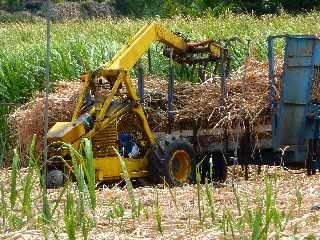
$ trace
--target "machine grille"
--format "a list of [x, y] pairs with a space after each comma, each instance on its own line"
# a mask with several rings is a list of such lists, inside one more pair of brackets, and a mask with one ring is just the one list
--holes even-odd
[[106, 128], [101, 130], [92, 138], [94, 155], [95, 158], [100, 158], [108, 156], [114, 156], [116, 155], [112, 147], [113, 147], [118, 150], [118, 142], [117, 125], [116, 120], [115, 122], [111, 124], [107, 127]]

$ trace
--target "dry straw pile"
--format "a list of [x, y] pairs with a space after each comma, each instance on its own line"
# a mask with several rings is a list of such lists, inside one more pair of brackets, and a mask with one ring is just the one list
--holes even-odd
[[[238, 119], [244, 120], [245, 119], [249, 120], [252, 126], [256, 124], [264, 123], [270, 121], [269, 106], [270, 106], [269, 95], [268, 63], [262, 63], [250, 58], [245, 66], [240, 68], [237, 72], [233, 73], [227, 81], [227, 96], [225, 100], [225, 108], [221, 104], [221, 93], [220, 80], [210, 79], [200, 84], [192, 84], [188, 82], [179, 82], [174, 85], [174, 117], [176, 129], [192, 129], [192, 125], [196, 121], [201, 128], [210, 128], [219, 127], [226, 125], [233, 128]], [[160, 131], [167, 128], [167, 97], [166, 93], [167, 85], [165, 80], [153, 79], [146, 79], [146, 103], [145, 107], [151, 128], [155, 131]], [[280, 60], [276, 67], [276, 95], [279, 96], [279, 76], [281, 65]], [[244, 72], [246, 72], [246, 76], [244, 79]]]
[[[228, 92], [226, 100], [225, 111], [221, 106], [221, 100], [220, 81], [212, 79], [200, 84], [193, 84], [185, 82], [176, 82], [174, 88], [174, 127], [177, 129], [190, 129], [195, 121], [203, 128], [210, 128], [219, 127], [225, 124], [232, 128], [238, 119], [248, 119], [252, 126], [256, 124], [268, 121], [269, 117], [269, 100], [268, 67], [268, 63], [261, 63], [251, 59], [246, 63], [246, 78], [243, 78], [244, 67], [241, 68], [228, 79], [227, 86]], [[39, 93], [33, 100], [17, 109], [11, 116], [12, 125], [16, 132], [23, 153], [32, 139], [33, 134], [37, 134], [38, 138], [38, 144], [37, 149], [40, 150], [42, 146], [43, 130], [43, 96]], [[145, 107], [148, 120], [153, 131], [164, 131], [167, 127], [167, 81], [153, 76], [146, 76], [145, 81]], [[49, 128], [57, 121], [69, 121], [76, 104], [76, 100], [82, 86], [78, 83], [70, 82], [58, 82], [49, 97]], [[278, 64], [276, 70], [279, 74], [282, 64]]]
[[[25, 153], [35, 133], [37, 136], [37, 150], [41, 150], [43, 145], [44, 127], [43, 123], [44, 103], [44, 99], [42, 94], [39, 93], [35, 95], [34, 99], [18, 108], [15, 112], [10, 115], [10, 119], [13, 130], [16, 132], [17, 139], [22, 152]], [[48, 117], [49, 123], [49, 127], [51, 127], [58, 121], [68, 121], [70, 120], [77, 101], [78, 94], [82, 86], [78, 83], [72, 82], [58, 82], [49, 96], [49, 112]]]

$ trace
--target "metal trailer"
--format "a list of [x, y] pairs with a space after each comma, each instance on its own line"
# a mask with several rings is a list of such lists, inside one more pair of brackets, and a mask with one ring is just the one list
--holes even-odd
[[[319, 140], [320, 100], [320, 90], [319, 86], [320, 74], [320, 39], [314, 36], [286, 35], [279, 35], [277, 36], [270, 36], [267, 41], [268, 49], [269, 73], [270, 95], [270, 123], [257, 126], [252, 133], [248, 124], [239, 133], [237, 128], [229, 130], [220, 128], [216, 129], [199, 129], [195, 126], [193, 130], [173, 130], [171, 134], [181, 135], [188, 138], [193, 144], [194, 149], [198, 155], [198, 159], [206, 166], [202, 167], [208, 171], [208, 161], [211, 156], [216, 165], [215, 167], [218, 179], [222, 179], [226, 177], [225, 167], [229, 164], [238, 163], [244, 165], [252, 164], [263, 165], [267, 165], [282, 164], [289, 167], [298, 168], [306, 167], [309, 174], [315, 173], [316, 169], [320, 169]], [[280, 100], [275, 100], [275, 74], [274, 67], [275, 63], [274, 56], [274, 41], [280, 38], [284, 40], [285, 44], [284, 51], [284, 63], [280, 83], [281, 87]], [[254, 139], [254, 134], [259, 134], [264, 136], [258, 139]], [[166, 133], [157, 131], [156, 136], [161, 136]], [[238, 141], [235, 137], [238, 133], [240, 137]], [[213, 140], [215, 135], [217, 140]], [[222, 88], [222, 97], [224, 92]]]
[[[314, 36], [298, 36], [291, 35], [287, 36], [279, 36], [269, 37], [268, 42], [269, 73], [270, 83], [270, 93], [272, 120], [272, 153], [277, 156], [280, 149], [287, 148], [283, 155], [283, 160], [286, 164], [296, 166], [305, 165], [308, 169], [313, 171], [320, 168], [320, 161], [317, 146], [319, 143], [319, 133], [320, 101], [319, 97], [320, 93], [319, 85], [320, 47], [320, 39]], [[274, 96], [274, 60], [273, 41], [278, 38], [285, 38], [285, 42], [284, 65], [281, 80], [281, 88], [280, 101], [276, 102]], [[269, 159], [266, 155], [267, 160], [272, 161], [274, 158]]]

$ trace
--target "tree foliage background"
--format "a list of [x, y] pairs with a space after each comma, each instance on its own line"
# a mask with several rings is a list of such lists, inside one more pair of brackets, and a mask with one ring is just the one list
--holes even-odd
[[[204, 13], [209, 13], [213, 15], [220, 15], [226, 11], [239, 12], [245, 12], [254, 13], [258, 15], [273, 13], [277, 13], [281, 11], [285, 11], [291, 13], [297, 13], [305, 11], [316, 10], [320, 8], [320, 0], [242, 0], [238, 1], [234, 0], [155, 0], [106, 0], [115, 7], [119, 14], [123, 15], [141, 17], [158, 15], [162, 17], [168, 17], [179, 14], [184, 15], [198, 16]], [[11, 12], [28, 9], [33, 11], [41, 8], [45, 0], [0, 0], [0, 9], [6, 10]], [[80, 4], [85, 4], [89, 0], [79, 0], [71, 2], [80, 2]], [[72, 1], [54, 0], [51, 1], [55, 3], [64, 2], [70, 2]], [[100, 0], [97, 2], [101, 2], [105, 0]]]

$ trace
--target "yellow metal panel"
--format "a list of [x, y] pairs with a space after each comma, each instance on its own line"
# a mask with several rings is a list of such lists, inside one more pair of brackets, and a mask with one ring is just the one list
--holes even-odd
[[[150, 173], [147, 171], [140, 171], [136, 172], [130, 172], [130, 175], [129, 173], [130, 178], [134, 178], [145, 177], [149, 176]], [[124, 178], [124, 174], [122, 172], [121, 174], [121, 178]]]
[[72, 123], [69, 122], [58, 122], [52, 127], [51, 128], [48, 133], [48, 137], [51, 137], [58, 136], [60, 133], [62, 131], [68, 126]]
[[103, 173], [104, 172], [100, 169], [98, 169], [97, 172], [96, 176], [97, 180], [102, 181], [104, 180]]
[[79, 138], [85, 134], [85, 130], [83, 125], [80, 123], [81, 124], [77, 124], [70, 122], [58, 122], [49, 130], [48, 135], [48, 139], [51, 141], [61, 141], [67, 143], [72, 143]]
[[[120, 163], [120, 160], [116, 157], [108, 157], [104, 158], [95, 158], [95, 166], [98, 172], [103, 175], [103, 179], [108, 179], [113, 178], [111, 179], [121, 178], [123, 175]], [[148, 164], [148, 163], [147, 159], [137, 159], [123, 158], [124, 160], [130, 177], [137, 176], [143, 176], [147, 175], [148, 169], [147, 170]], [[98, 176], [97, 176], [100, 181], [101, 175], [100, 175]], [[141, 172], [141, 175], [138, 174]]]

